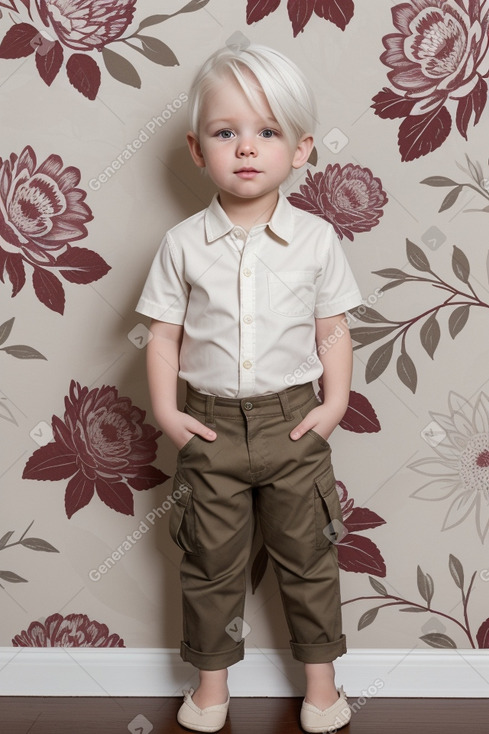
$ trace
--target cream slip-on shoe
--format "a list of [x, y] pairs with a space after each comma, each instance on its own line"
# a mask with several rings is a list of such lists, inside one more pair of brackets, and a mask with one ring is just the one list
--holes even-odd
[[184, 690], [184, 701], [177, 714], [177, 719], [178, 723], [185, 727], [195, 731], [206, 732], [218, 732], [224, 725], [228, 710], [230, 698], [228, 697], [226, 703], [201, 709], [193, 702], [192, 697], [194, 690], [192, 687], [190, 690]]
[[338, 689], [339, 698], [333, 705], [323, 710], [318, 709], [317, 707], [304, 701], [302, 705], [300, 718], [302, 727], [306, 732], [313, 733], [333, 732], [349, 723], [351, 716], [351, 710], [348, 704], [346, 696], [342, 686]]

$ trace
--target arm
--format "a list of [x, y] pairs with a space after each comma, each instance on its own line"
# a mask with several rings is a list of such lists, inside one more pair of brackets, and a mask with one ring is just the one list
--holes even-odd
[[154, 320], [150, 328], [153, 337], [147, 345], [147, 366], [148, 382], [153, 410], [156, 420], [163, 431], [180, 450], [191, 438], [195, 433], [205, 439], [213, 441], [216, 437], [216, 433], [196, 419], [177, 409], [177, 382], [179, 367], [179, 356], [183, 330], [183, 326]]
[[349, 330], [346, 324], [345, 314], [341, 313], [332, 317], [316, 319], [316, 339], [318, 355], [323, 366], [323, 387], [324, 395], [323, 404], [311, 410], [301, 422], [290, 434], [292, 439], [296, 440], [309, 430], [313, 429], [327, 440], [343, 417], [348, 405], [352, 372], [352, 345]]

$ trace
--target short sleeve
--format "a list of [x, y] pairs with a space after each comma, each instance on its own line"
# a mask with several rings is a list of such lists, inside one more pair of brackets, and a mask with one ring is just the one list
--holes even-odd
[[152, 264], [141, 295], [136, 307], [136, 311], [157, 320], [177, 324], [183, 324], [187, 307], [189, 292], [189, 287], [183, 276], [182, 258], [178, 254], [169, 234], [167, 234], [160, 245]]
[[352, 309], [362, 304], [362, 296], [339, 240], [333, 228], [330, 224], [326, 236], [325, 259], [324, 270], [321, 274], [317, 285], [316, 302], [314, 314], [316, 318], [324, 318], [336, 315]]

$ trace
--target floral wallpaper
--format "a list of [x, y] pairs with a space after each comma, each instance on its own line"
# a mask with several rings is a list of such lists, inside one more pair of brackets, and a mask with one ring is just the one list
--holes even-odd
[[[418, 0], [362, 3], [349, 0], [175, 0], [163, 5], [155, 0], [11, 0], [0, 3], [0, 101], [3, 131], [0, 148], [0, 363], [0, 425], [1, 439], [0, 542], [1, 646], [179, 647], [180, 635], [178, 580], [179, 551], [170, 540], [167, 527], [176, 498], [168, 481], [175, 469], [175, 452], [152, 416], [145, 374], [148, 322], [133, 311], [151, 260], [166, 229], [206, 206], [214, 192], [193, 168], [185, 149], [186, 105], [191, 78], [204, 59], [219, 46], [256, 42], [274, 46], [295, 60], [309, 77], [318, 98], [317, 144], [306, 166], [286, 185], [289, 202], [332, 223], [360, 285], [365, 302], [347, 317], [354, 345], [354, 374], [348, 409], [331, 440], [343, 523], [324, 529], [339, 553], [345, 634], [351, 648], [489, 648], [489, 409], [488, 364], [489, 248], [486, 235], [489, 193], [487, 84], [489, 76], [489, 5], [479, 0]], [[288, 635], [272, 570], [258, 532], [250, 561], [246, 646], [288, 648]]]

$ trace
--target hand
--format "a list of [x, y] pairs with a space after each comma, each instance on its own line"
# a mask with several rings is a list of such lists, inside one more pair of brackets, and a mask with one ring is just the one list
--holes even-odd
[[195, 435], [200, 435], [204, 440], [213, 441], [217, 438], [217, 433], [193, 417], [181, 411], [177, 411], [165, 416], [164, 421], [160, 421], [160, 425], [163, 431], [170, 439], [179, 451]]
[[290, 436], [293, 440], [298, 440], [308, 431], [312, 429], [327, 441], [329, 437], [339, 421], [335, 419], [334, 414], [324, 405], [320, 405], [311, 410], [301, 422], [291, 431]]

